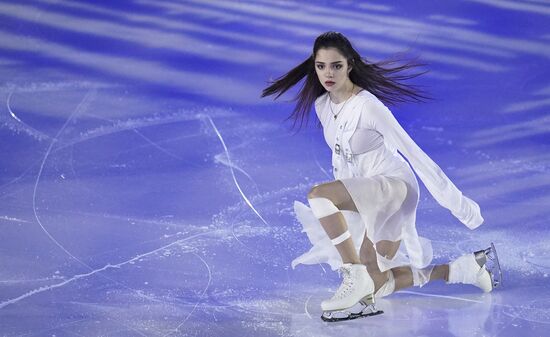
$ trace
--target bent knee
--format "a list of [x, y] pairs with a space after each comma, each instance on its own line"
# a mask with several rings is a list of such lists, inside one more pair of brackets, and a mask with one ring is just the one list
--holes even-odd
[[314, 186], [310, 189], [310, 190], [307, 195], [307, 198], [310, 199], [324, 197], [323, 189], [321, 184], [319, 184]]
[[[339, 210], [329, 199], [323, 198], [313, 198], [308, 200], [312, 211], [316, 218], [321, 219], [330, 216], [337, 215], [339, 214]], [[336, 223], [338, 223], [338, 219], [335, 219]]]
[[[400, 241], [392, 241], [384, 240], [377, 242], [375, 246], [367, 237], [360, 250], [360, 260], [362, 264], [366, 265], [369, 271], [380, 271], [380, 267], [379, 262], [381, 262], [385, 265], [384, 259], [389, 260], [393, 260], [399, 248]], [[378, 261], [378, 255], [380, 255], [381, 261]]]
[[319, 184], [312, 187], [307, 195], [308, 200], [309, 199], [318, 198], [325, 198], [336, 204], [336, 192], [334, 183], [322, 183], [324, 184]]
[[399, 241], [380, 240], [382, 241], [377, 242], [376, 245], [376, 251], [383, 257], [387, 259], [392, 260], [395, 256], [398, 250], [400, 245], [400, 241]]
[[316, 185], [311, 188], [307, 196], [308, 199], [317, 198], [326, 198], [333, 202], [335, 205], [339, 205], [348, 201], [351, 200], [351, 196], [350, 196], [342, 182], [338, 180], [335, 181]]

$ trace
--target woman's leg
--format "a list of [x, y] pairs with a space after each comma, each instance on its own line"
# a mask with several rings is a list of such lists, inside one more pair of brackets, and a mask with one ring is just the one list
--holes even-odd
[[[360, 256], [361, 262], [367, 266], [367, 270], [374, 282], [375, 288], [375, 294], [380, 288], [385, 287], [379, 296], [384, 296], [401, 289], [416, 286], [422, 287], [429, 282], [437, 280], [442, 280], [448, 283], [462, 283], [474, 285], [486, 292], [491, 291], [494, 286], [491, 274], [484, 268], [485, 260], [477, 261], [474, 253], [466, 254], [455, 260], [449, 264], [435, 265], [431, 265], [423, 269], [419, 269], [408, 266], [395, 267], [385, 272], [381, 272], [378, 265], [376, 254], [379, 254], [386, 258], [391, 259], [394, 257], [399, 247], [400, 242], [385, 241], [381, 241], [376, 244], [376, 249], [366, 235], [360, 250]], [[450, 269], [454, 267], [454, 276], [450, 277]]]
[[[395, 255], [401, 242], [382, 241], [378, 242], [376, 249], [371, 241], [365, 236], [358, 256], [351, 237], [335, 245], [344, 263], [362, 264], [366, 265], [368, 271], [375, 284], [375, 290], [378, 290], [388, 279], [388, 271], [382, 273], [379, 268], [376, 256], [377, 252], [388, 259], [392, 259]], [[332, 240], [336, 239], [348, 230], [347, 225], [343, 216], [339, 210], [349, 210], [358, 212], [357, 208], [352, 199], [349, 193], [342, 182], [337, 180], [333, 182], [317, 185], [312, 188], [308, 194], [308, 198], [311, 204], [316, 205], [311, 199], [322, 198], [328, 199], [334, 206], [333, 213], [325, 216], [319, 217], [320, 222], [328, 236]], [[414, 285], [412, 270], [408, 267], [393, 268], [396, 285], [396, 290]], [[430, 278], [431, 279], [446, 278], [448, 273], [448, 265], [435, 267]], [[332, 212], [328, 211], [321, 215]]]
[[365, 235], [360, 250], [360, 257], [361, 263], [365, 264], [369, 273], [375, 284], [375, 293], [383, 285], [387, 282], [389, 278], [388, 271], [381, 273], [376, 256], [377, 252], [388, 259], [392, 259], [395, 255], [399, 247], [400, 242], [380, 241], [375, 249], [374, 245], [370, 239]]
[[355, 248], [351, 237], [346, 238], [346, 232], [349, 230], [347, 224], [340, 210], [347, 210], [358, 211], [350, 195], [342, 182], [338, 180], [314, 186], [309, 192], [307, 197], [314, 213], [318, 218], [321, 224], [328, 236], [333, 242], [339, 253], [342, 258], [343, 263], [347, 263], [360, 264], [361, 262]]
[[[414, 282], [413, 273], [411, 267], [406, 266], [391, 268], [395, 281], [395, 287], [394, 291], [414, 286]], [[441, 280], [448, 281], [448, 276], [449, 268], [448, 264], [434, 266], [429, 277], [429, 282], [436, 280]]]
[[447, 264], [428, 267], [422, 270], [414, 269], [414, 273], [417, 273], [416, 284], [412, 268], [407, 266], [397, 267], [391, 269], [385, 272], [381, 272], [379, 268], [376, 256], [377, 253], [388, 259], [393, 259], [399, 248], [400, 241], [395, 242], [383, 240], [377, 243], [375, 248], [373, 244], [366, 235], [360, 250], [360, 255], [361, 263], [365, 264], [370, 275], [374, 281], [375, 285], [375, 292], [383, 286], [389, 279], [389, 272], [393, 273], [394, 285], [394, 291], [413, 286], [422, 286], [427, 282], [440, 279], [447, 281], [448, 279], [449, 266]]
[[393, 291], [412, 286], [422, 286], [426, 283], [435, 280], [443, 280], [447, 283], [457, 283], [470, 284], [475, 286], [486, 292], [490, 292], [498, 283], [495, 284], [494, 277], [491, 273], [485, 266], [487, 255], [476, 256], [476, 254], [488, 254], [483, 251], [478, 252], [465, 254], [447, 264], [428, 267], [420, 270], [405, 266], [391, 269], [395, 280]]
[[317, 217], [328, 236], [338, 251], [344, 264], [341, 269], [343, 273], [343, 279], [342, 283], [334, 295], [330, 298], [321, 302], [321, 307], [323, 311], [323, 320], [334, 320], [333, 313], [338, 312], [345, 314], [342, 310], [351, 307], [361, 301], [367, 305], [360, 315], [373, 315], [379, 313], [374, 306], [374, 284], [365, 266], [361, 263], [345, 220], [340, 210], [345, 209], [357, 212], [357, 208], [347, 190], [341, 181], [336, 181], [330, 183], [314, 186], [308, 194], [308, 198], [313, 214]]
[[[420, 270], [407, 266], [395, 267], [382, 273], [379, 267], [376, 253], [388, 259], [393, 259], [399, 248], [400, 241], [388, 241], [384, 240], [377, 242], [376, 246], [365, 236], [358, 255], [352, 238], [345, 235], [348, 230], [348, 226], [340, 210], [358, 211], [349, 193], [342, 182], [336, 181], [314, 186], [307, 195], [313, 212], [321, 215], [318, 219], [330, 239], [337, 243], [335, 245], [344, 263], [363, 264], [367, 267], [368, 273], [374, 282], [375, 293], [391, 279], [389, 273], [392, 273], [394, 284], [390, 286], [391, 292], [414, 286], [422, 286], [428, 282], [436, 280], [449, 281], [449, 264], [431, 266]], [[313, 206], [319, 206], [315, 210]]]

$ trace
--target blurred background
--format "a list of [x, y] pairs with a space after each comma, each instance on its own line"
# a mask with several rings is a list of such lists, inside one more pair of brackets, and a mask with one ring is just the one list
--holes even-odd
[[[550, 324], [550, 235], [547, 229], [550, 213], [550, 25], [550, 1], [539, 0], [405, 1], [170, 1], [166, 0], [102, 1], [37, 0], [0, 2], [0, 336], [337, 336], [544, 336]], [[424, 104], [404, 104], [390, 108], [410, 135], [467, 196], [479, 202], [486, 223], [473, 232], [437, 204], [422, 185], [417, 224], [419, 234], [432, 240], [435, 263], [443, 263], [464, 253], [496, 245], [504, 274], [503, 286], [489, 295], [474, 287], [436, 283], [401, 291], [378, 302], [385, 315], [330, 325], [321, 321], [320, 301], [331, 296], [340, 283], [339, 275], [324, 264], [290, 268], [290, 262], [311, 246], [294, 216], [293, 201], [306, 202], [306, 194], [314, 184], [332, 180], [330, 154], [313, 113], [309, 124], [296, 133], [288, 121], [297, 87], [277, 100], [259, 97], [263, 87], [309, 57], [315, 37], [329, 29], [344, 33], [363, 56], [374, 62], [393, 57], [418, 58], [430, 72], [410, 82], [428, 92], [435, 99]]]

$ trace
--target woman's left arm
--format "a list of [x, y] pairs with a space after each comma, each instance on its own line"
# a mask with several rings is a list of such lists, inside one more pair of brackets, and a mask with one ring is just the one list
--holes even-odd
[[383, 135], [385, 142], [394, 147], [409, 161], [415, 171], [429, 191], [439, 204], [451, 211], [454, 216], [471, 229], [477, 228], [484, 221], [478, 204], [464, 195], [452, 182], [435, 162], [418, 146], [401, 126], [387, 107], [379, 100], [374, 96], [368, 98], [363, 108], [363, 112], [371, 117], [374, 128]]

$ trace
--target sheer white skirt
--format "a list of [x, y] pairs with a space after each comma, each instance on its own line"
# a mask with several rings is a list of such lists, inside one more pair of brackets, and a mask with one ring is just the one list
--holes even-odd
[[[409, 165], [400, 157], [395, 156], [383, 147], [379, 150], [370, 152], [358, 157], [357, 162], [361, 170], [355, 175], [345, 171], [336, 178], [342, 182], [356, 205], [358, 212], [345, 210], [341, 211], [346, 221], [355, 246], [358, 252], [366, 235], [375, 244], [381, 240], [402, 241], [397, 253], [391, 260], [377, 253], [377, 259], [380, 270], [385, 271], [394, 267], [408, 265], [417, 270], [428, 266], [432, 259], [433, 254], [430, 240], [418, 236], [416, 229], [416, 212], [419, 196], [419, 190], [417, 181]], [[343, 264], [340, 256], [321, 225], [308, 206], [299, 201], [294, 201], [294, 209], [297, 219], [302, 225], [303, 229], [312, 245], [311, 249], [292, 261], [292, 268], [299, 264], [312, 264], [325, 263], [329, 264], [332, 270], [338, 270]], [[373, 166], [377, 159], [382, 165]], [[387, 174], [375, 174], [381, 171]]]

